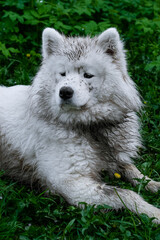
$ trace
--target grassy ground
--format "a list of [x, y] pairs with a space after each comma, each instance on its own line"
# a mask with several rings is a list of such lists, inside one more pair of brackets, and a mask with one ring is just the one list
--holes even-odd
[[[0, 181], [0, 239], [9, 240], [15, 239], [24, 240], [35, 239], [33, 240], [43, 239], [47, 240], [54, 239], [112, 239], [116, 240], [121, 239], [144, 239], [148, 240], [151, 239], [160, 240], [160, 227], [152, 223], [150, 219], [145, 215], [137, 216], [126, 209], [118, 212], [110, 211], [104, 213], [101, 209], [109, 210], [107, 206], [99, 207], [96, 209], [90, 206], [85, 206], [84, 210], [68, 205], [62, 198], [55, 196], [45, 197], [44, 193], [39, 193], [35, 190], [31, 190], [29, 187], [21, 185], [3, 177], [2, 177]], [[149, 194], [144, 192], [141, 184], [135, 191], [140, 192], [147, 201], [153, 203], [155, 206], [160, 207], [160, 197], [158, 193], [154, 194]], [[123, 187], [132, 188], [129, 184], [125, 184], [118, 180], [114, 180], [114, 184]], [[157, 175], [158, 175], [155, 170], [152, 171]]]

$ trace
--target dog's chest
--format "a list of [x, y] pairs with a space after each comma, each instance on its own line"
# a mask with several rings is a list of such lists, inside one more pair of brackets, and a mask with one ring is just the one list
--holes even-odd
[[[41, 163], [42, 168], [47, 163], [53, 171], [55, 175], [64, 174], [82, 174], [82, 173], [86, 174], [90, 174], [91, 172], [95, 172], [95, 169], [99, 171], [105, 166], [97, 153], [97, 147], [94, 147], [94, 142], [93, 144], [89, 137], [88, 139], [85, 135], [72, 131], [59, 130], [54, 132], [54, 138], [53, 136], [41, 142], [41, 146], [39, 145], [36, 153], [37, 157]], [[92, 141], [95, 142], [95, 140]], [[92, 135], [91, 138], [92, 140]]]

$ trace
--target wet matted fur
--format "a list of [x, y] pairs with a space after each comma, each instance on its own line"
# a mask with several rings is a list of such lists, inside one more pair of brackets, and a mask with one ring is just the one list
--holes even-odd
[[[43, 59], [42, 64], [31, 86], [0, 87], [0, 167], [5, 170], [6, 174], [17, 179], [31, 183], [37, 181], [44, 187], [63, 196], [71, 204], [78, 205], [79, 201], [91, 204], [106, 204], [116, 209], [126, 207], [136, 213], [145, 213], [150, 217], [155, 217], [155, 222], [160, 223], [160, 210], [144, 201], [139, 195], [132, 191], [113, 187], [102, 182], [99, 174], [103, 168], [111, 176], [118, 173], [135, 185], [137, 184], [136, 178], [142, 179], [144, 177], [133, 164], [133, 160], [137, 155], [138, 149], [141, 145], [138, 119], [136, 113], [141, 107], [141, 101], [134, 83], [128, 76], [123, 45], [116, 29], [110, 28], [95, 38], [67, 38], [51, 28], [46, 28], [43, 33]], [[145, 177], [150, 180], [146, 188], [154, 193], [160, 189], [160, 183]]]

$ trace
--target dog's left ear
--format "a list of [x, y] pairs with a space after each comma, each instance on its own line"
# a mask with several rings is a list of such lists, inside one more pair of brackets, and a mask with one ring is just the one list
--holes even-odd
[[98, 42], [97, 42], [99, 46], [104, 52], [104, 53], [109, 55], [119, 64], [117, 65], [121, 68], [121, 72], [122, 70], [124, 76], [128, 76], [127, 69], [127, 65], [125, 56], [125, 52], [123, 48], [123, 43], [121, 42], [119, 34], [116, 28], [110, 28], [108, 29], [98, 36]]
[[119, 34], [116, 29], [117, 28], [110, 28], [108, 29], [101, 34], [99, 35], [98, 40], [98, 44], [102, 49], [103, 47], [104, 52], [114, 57], [116, 57], [116, 56], [120, 51], [121, 53], [123, 49], [123, 45], [120, 40]]

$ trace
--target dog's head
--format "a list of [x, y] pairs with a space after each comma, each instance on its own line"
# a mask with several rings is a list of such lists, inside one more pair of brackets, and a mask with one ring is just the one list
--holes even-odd
[[141, 103], [133, 81], [129, 77], [127, 72], [125, 56], [122, 43], [120, 40], [119, 34], [115, 28], [110, 28], [97, 37], [93, 38], [85, 37], [87, 38], [68, 38], [62, 35], [55, 30], [50, 28], [46, 28], [43, 33], [43, 60], [41, 68], [33, 83], [33, 90], [35, 97], [39, 114], [51, 120], [57, 119], [59, 121], [65, 123], [82, 122], [87, 123], [91, 121], [105, 120], [110, 122], [119, 121], [123, 118], [126, 113], [139, 110]]

